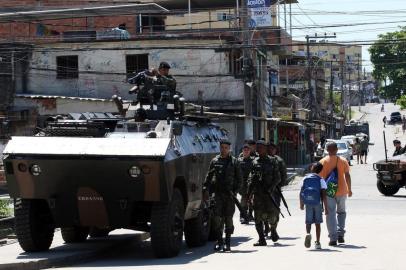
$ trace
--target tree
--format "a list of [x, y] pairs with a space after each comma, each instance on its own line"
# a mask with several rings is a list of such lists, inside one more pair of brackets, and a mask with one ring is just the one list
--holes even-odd
[[406, 27], [401, 27], [399, 31], [391, 32], [379, 35], [379, 39], [368, 49], [371, 55], [371, 61], [374, 65], [373, 76], [379, 81], [387, 82], [386, 86], [381, 88], [381, 94], [387, 98], [392, 99], [398, 99], [403, 93], [406, 88]]

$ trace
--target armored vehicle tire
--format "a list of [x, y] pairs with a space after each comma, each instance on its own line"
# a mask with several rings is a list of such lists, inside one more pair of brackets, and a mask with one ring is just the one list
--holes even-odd
[[105, 237], [108, 236], [108, 235], [110, 231], [109, 229], [102, 229], [95, 227], [94, 227], [90, 229], [89, 236], [93, 238], [101, 237]]
[[27, 252], [35, 252], [48, 250], [52, 242], [55, 228], [52, 216], [49, 208], [47, 202], [43, 200], [39, 200], [17, 199], [15, 202], [15, 229], [18, 241], [22, 249]]
[[66, 244], [67, 243], [77, 243], [84, 242], [87, 238], [89, 233], [89, 229], [85, 227], [74, 226], [72, 227], [65, 227], [61, 228], [61, 231], [62, 237]]
[[167, 258], [177, 256], [182, 246], [184, 223], [184, 206], [182, 194], [179, 190], [175, 188], [173, 194], [171, 202], [167, 203], [157, 203], [152, 207], [151, 216], [151, 232], [150, 230], [152, 248], [156, 257], [161, 258]]
[[400, 187], [399, 185], [394, 185], [388, 186], [390, 185], [384, 185], [379, 179], [377, 182], [377, 187], [380, 193], [381, 193], [386, 196], [390, 196], [394, 195], [399, 191]]
[[190, 247], [197, 247], [205, 245], [207, 242], [209, 237], [210, 229], [211, 222], [210, 211], [202, 205], [198, 217], [185, 221], [185, 236], [186, 244]]

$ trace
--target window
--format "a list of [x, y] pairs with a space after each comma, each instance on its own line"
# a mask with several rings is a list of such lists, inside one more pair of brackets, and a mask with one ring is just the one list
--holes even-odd
[[230, 52], [229, 57], [229, 73], [234, 75], [235, 76], [242, 75], [243, 60], [241, 51], [239, 50], [234, 50]]
[[139, 33], [149, 32], [160, 31], [164, 31], [165, 29], [165, 22], [163, 18], [159, 17], [146, 15], [142, 15], [141, 18], [141, 23], [139, 19], [136, 20], [136, 32]]
[[232, 14], [224, 13], [217, 13], [217, 20], [220, 21], [228, 21], [232, 20], [234, 16]]
[[136, 73], [140, 72], [149, 68], [148, 59], [148, 54], [137, 54], [135, 55], [126, 55], [126, 68], [127, 78], [132, 77], [134, 73]]
[[56, 58], [57, 66], [57, 79], [67, 79], [78, 78], [79, 76], [78, 61], [78, 57], [77, 55], [73, 55], [71, 56], [59, 56]]

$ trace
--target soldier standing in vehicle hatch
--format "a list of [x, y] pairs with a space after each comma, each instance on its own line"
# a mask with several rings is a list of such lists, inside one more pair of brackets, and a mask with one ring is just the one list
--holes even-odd
[[[161, 62], [158, 69], [153, 68], [153, 69], [140, 72], [133, 77], [127, 81], [131, 84], [137, 84], [136, 94], [137, 92], [137, 101], [143, 104], [156, 103], [165, 96], [173, 97], [176, 94], [182, 95], [176, 90], [177, 83], [173, 76], [169, 74], [170, 66], [167, 62]], [[154, 86], [163, 86], [165, 90], [163, 91], [155, 91]]]
[[[215, 251], [231, 251], [231, 236], [234, 231], [233, 220], [232, 220], [235, 210], [234, 202], [232, 198], [240, 188], [241, 180], [241, 173], [237, 159], [231, 155], [230, 150], [231, 143], [225, 139], [220, 142], [220, 154], [213, 158], [210, 164], [204, 185], [204, 197], [207, 201], [209, 197], [209, 193], [215, 193], [214, 226], [216, 233], [216, 237], [217, 241], [214, 248]], [[225, 242], [223, 242], [223, 229], [225, 226]]]
[[255, 220], [255, 225], [259, 238], [258, 242], [255, 243], [254, 246], [267, 246], [264, 230], [265, 223], [276, 224], [275, 216], [275, 212], [279, 213], [278, 209], [273, 205], [271, 195], [281, 180], [277, 159], [268, 155], [268, 144], [264, 141], [257, 141], [257, 151], [259, 156], [254, 160], [253, 169], [249, 177], [248, 184], [248, 193], [253, 204]]
[[254, 158], [251, 154], [251, 147], [246, 143], [243, 147], [242, 152], [239, 157], [238, 160], [241, 169], [242, 177], [242, 182], [241, 187], [239, 192], [241, 196], [241, 202], [240, 200], [241, 205], [245, 212], [240, 213], [240, 220], [241, 224], [249, 224], [250, 218], [252, 215], [252, 207], [249, 206], [248, 199], [248, 177], [251, 171], [252, 171]]

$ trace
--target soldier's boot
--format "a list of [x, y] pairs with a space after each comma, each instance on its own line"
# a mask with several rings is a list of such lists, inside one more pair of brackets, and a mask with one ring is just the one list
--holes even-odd
[[226, 234], [225, 243], [224, 248], [223, 246], [223, 251], [226, 252], [232, 251], [231, 250], [231, 236], [230, 234]]
[[214, 251], [222, 251], [224, 247], [223, 248], [224, 244], [222, 237], [218, 239], [214, 247]]
[[243, 212], [240, 212], [240, 223], [243, 224], [247, 224], [245, 223], [246, 219], [245, 216]]
[[255, 244], [254, 242], [254, 246], [266, 246], [267, 244], [264, 235], [264, 229], [262, 221], [261, 223], [259, 223], [255, 224], [256, 229], [259, 237], [259, 239]]
[[271, 239], [273, 242], [277, 242], [279, 239], [280, 238], [277, 232], [276, 227], [273, 227], [272, 225], [271, 230]]
[[270, 227], [268, 222], [264, 222], [265, 226], [264, 235], [265, 238], [268, 238], [268, 235], [270, 231]]
[[254, 221], [253, 210], [251, 207], [248, 212], [248, 215], [249, 221]]
[[240, 213], [240, 220], [241, 224], [249, 224], [250, 219], [249, 221], [248, 211], [243, 212], [245, 213]]

